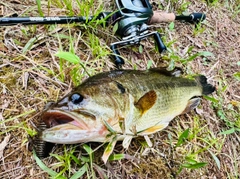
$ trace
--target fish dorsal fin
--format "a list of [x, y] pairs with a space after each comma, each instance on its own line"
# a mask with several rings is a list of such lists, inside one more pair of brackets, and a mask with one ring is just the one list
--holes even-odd
[[153, 90], [150, 91], [146, 93], [135, 103], [135, 107], [139, 110], [141, 114], [143, 114], [147, 111], [155, 104], [157, 97], [157, 95], [155, 91]]
[[160, 68], [153, 68], [149, 70], [155, 72], [162, 74], [166, 76], [170, 76], [177, 77], [181, 76], [183, 73], [182, 69], [178, 67], [176, 67], [172, 70], [168, 71], [167, 69], [163, 67], [158, 67]]

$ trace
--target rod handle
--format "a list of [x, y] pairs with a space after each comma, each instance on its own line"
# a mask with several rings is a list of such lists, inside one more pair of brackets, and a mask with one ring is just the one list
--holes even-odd
[[150, 20], [149, 23], [150, 24], [165, 22], [170, 22], [174, 21], [176, 17], [174, 13], [170, 13], [159, 11], [155, 11], [154, 10], [153, 15]]
[[193, 18], [192, 19], [191, 23], [198, 23], [205, 20], [206, 19], [206, 15], [202, 13], [193, 13], [189, 15]]

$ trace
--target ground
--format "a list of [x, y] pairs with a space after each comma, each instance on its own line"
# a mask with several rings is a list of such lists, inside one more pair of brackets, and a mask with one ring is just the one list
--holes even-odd
[[[85, 25], [81, 24], [61, 25], [36, 25], [26, 26], [20, 25], [0, 27], [0, 84], [1, 88], [0, 113], [0, 178], [50, 178], [50, 174], [54, 178], [71, 178], [78, 170], [79, 177], [83, 173], [83, 178], [200, 178], [227, 178], [236, 179], [240, 177], [240, 113], [240, 13], [239, 0], [210, 1], [155, 1], [151, 0], [154, 9], [177, 13], [190, 12], [204, 12], [207, 16], [206, 20], [199, 26], [180, 22], [155, 24], [150, 27], [152, 31], [157, 30], [162, 34], [162, 38], [168, 49], [167, 53], [159, 54], [154, 47], [153, 39], [142, 40], [141, 45], [121, 48], [121, 55], [127, 60], [124, 69], [146, 69], [150, 67], [167, 66], [171, 69], [175, 66], [181, 67], [186, 75], [201, 74], [207, 76], [209, 83], [213, 84], [218, 90], [212, 95], [204, 98], [197, 110], [175, 118], [166, 129], [151, 136], [153, 147], [149, 148], [142, 138], [135, 139], [128, 150], [124, 151], [120, 143], [115, 147], [114, 154], [121, 154], [124, 159], [111, 161], [105, 165], [100, 159], [104, 147], [100, 147], [92, 156], [90, 149], [96, 149], [100, 144], [92, 143], [73, 145], [55, 145], [50, 157], [42, 159], [42, 163], [34, 157], [29, 140], [29, 136], [33, 135], [41, 115], [41, 112], [48, 101], [55, 101], [69, 92], [71, 88], [79, 84], [90, 75], [96, 74], [100, 72], [112, 70], [114, 66], [110, 58], [110, 44], [119, 40], [113, 34], [113, 27], [103, 27], [96, 22]], [[27, 0], [23, 2], [16, 0], [0, 1], [0, 16], [22, 16], [93, 15], [101, 11], [112, 11], [116, 9], [113, 1], [93, 1], [49, 0], [39, 1]], [[80, 64], [67, 62], [64, 58], [60, 59], [55, 55], [60, 51], [71, 52], [80, 58]], [[50, 173], [48, 168], [58, 173]]]

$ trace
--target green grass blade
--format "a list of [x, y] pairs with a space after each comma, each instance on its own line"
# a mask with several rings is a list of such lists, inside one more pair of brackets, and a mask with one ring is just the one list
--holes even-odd
[[219, 170], [220, 170], [221, 166], [220, 163], [220, 159], [219, 161], [218, 157], [209, 150], [208, 150], [211, 155], [216, 163]]
[[110, 161], [119, 160], [126, 158], [125, 155], [126, 154], [113, 154], [111, 155], [110, 156], [108, 160]]
[[84, 164], [86, 165], [82, 165], [84, 166], [82, 167], [73, 175], [72, 176], [70, 179], [78, 179], [83, 176], [83, 174], [87, 172], [87, 164]]
[[38, 9], [38, 11], [40, 15], [41, 16], [42, 16], [43, 18], [44, 14], [41, 7], [41, 0], [36, 0], [37, 5]]
[[25, 55], [28, 50], [32, 50], [31, 49], [34, 44], [34, 43], [38, 41], [38, 38], [39, 40], [42, 35], [43, 34], [41, 34], [39, 35], [38, 35], [32, 38], [27, 42], [22, 51], [23, 54]]
[[236, 78], [236, 79], [240, 81], [240, 72], [237, 72], [232, 75]]
[[87, 145], [85, 143], [83, 146], [84, 149], [88, 154], [90, 157], [93, 153], [93, 150], [91, 149], [92, 148]]
[[220, 134], [225, 134], [226, 135], [231, 134], [235, 132], [235, 128], [231, 128], [231, 129], [221, 132]]
[[113, 128], [112, 128], [110, 124], [108, 124], [108, 122], [104, 120], [103, 121], [103, 122], [108, 131], [112, 133], [113, 134], [115, 134], [116, 133]]
[[173, 31], [175, 26], [174, 22], [171, 22], [168, 27], [169, 27], [170, 31]]
[[81, 165], [81, 163], [79, 159], [72, 154], [68, 154], [71, 156], [72, 160], [74, 160], [75, 163], [79, 165]]
[[70, 62], [74, 64], [79, 64], [80, 62], [80, 58], [76, 55], [70, 52], [69, 52], [60, 51], [56, 53], [55, 56], [56, 56]]
[[199, 52], [199, 56], [207, 57], [211, 56], [209, 57], [214, 57], [214, 54], [210, 52], [206, 51], [201, 51], [203, 52]]
[[206, 99], [214, 103], [219, 103], [219, 100], [218, 100], [213, 97], [208, 96], [204, 95], [204, 99]]
[[[33, 149], [33, 156], [36, 162], [41, 169], [46, 172], [51, 176], [54, 177], [58, 175], [58, 173], [47, 167], [37, 156], [35, 151]], [[63, 176], [59, 176], [58, 179], [67, 179], [67, 178]]]
[[192, 169], [196, 169], [201, 168], [207, 165], [208, 164], [204, 162], [201, 162], [193, 164], [187, 163], [182, 164], [182, 167], [185, 168]]
[[10, 121], [12, 121], [16, 119], [30, 114], [35, 112], [35, 109], [28, 111], [19, 115], [13, 117], [2, 121], [0, 121], [0, 125]]
[[185, 141], [188, 137], [189, 133], [189, 128], [185, 130], [180, 136], [176, 145], [176, 147], [178, 147], [185, 142]]

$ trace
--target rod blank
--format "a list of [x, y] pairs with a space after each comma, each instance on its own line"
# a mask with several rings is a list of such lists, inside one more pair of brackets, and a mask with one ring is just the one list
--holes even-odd
[[0, 18], [0, 26], [9, 26], [19, 24], [28, 25], [45, 24], [60, 24], [77, 23], [85, 23], [92, 20], [94, 18], [92, 17], [87, 17], [89, 18], [79, 16], [75, 16], [71, 17], [67, 16], [58, 16], [54, 17], [48, 16], [50, 17], [6, 17]]

